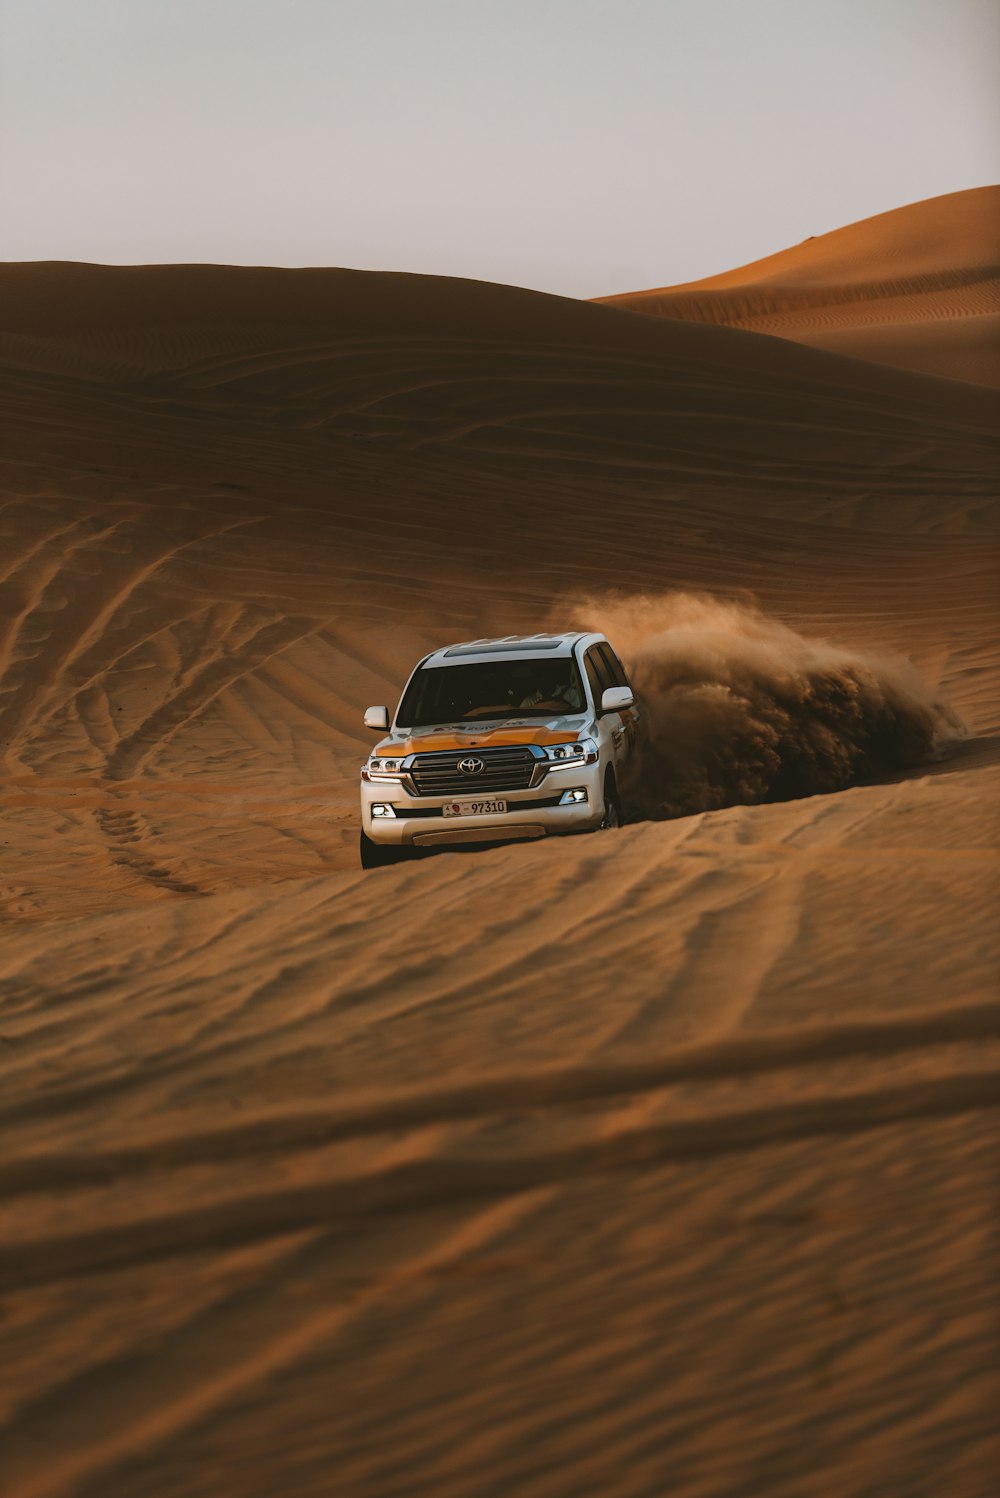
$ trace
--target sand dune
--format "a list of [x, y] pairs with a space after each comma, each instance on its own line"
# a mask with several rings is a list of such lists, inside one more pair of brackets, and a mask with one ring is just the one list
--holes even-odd
[[[0, 884], [0, 1062], [3, 1066], [1, 1475], [11, 1498], [375, 1494], [987, 1494], [997, 1459], [996, 1155], [1000, 1017], [996, 931], [1000, 692], [996, 641], [997, 402], [993, 393], [726, 327], [671, 321], [479, 283], [344, 272], [48, 265], [3, 268], [1, 402], [8, 434], [0, 518], [0, 747], [5, 769]], [[412, 660], [433, 645], [683, 590], [754, 600], [766, 620], [856, 653], [901, 654], [970, 729], [945, 758], [829, 794], [631, 825], [619, 833], [363, 873], [356, 867], [355, 801], [364, 705], [393, 699]]]
[[1000, 387], [1000, 186], [949, 194], [898, 209], [807, 240], [797, 246], [735, 270], [692, 283], [601, 298], [602, 303], [646, 314], [744, 328], [900, 368]]

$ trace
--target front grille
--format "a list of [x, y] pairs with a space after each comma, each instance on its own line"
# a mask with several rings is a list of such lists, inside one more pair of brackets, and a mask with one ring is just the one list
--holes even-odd
[[[525, 789], [531, 785], [536, 765], [540, 763], [527, 747], [515, 746], [499, 748], [468, 749], [460, 751], [441, 751], [416, 754], [413, 758], [410, 774], [416, 794], [423, 796], [475, 795]], [[464, 773], [458, 769], [459, 762], [467, 759], [480, 759], [486, 767], [482, 772], [474, 774]]]

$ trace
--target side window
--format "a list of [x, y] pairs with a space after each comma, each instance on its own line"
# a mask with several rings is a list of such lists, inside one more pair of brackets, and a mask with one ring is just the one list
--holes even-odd
[[596, 711], [600, 712], [601, 702], [605, 688], [614, 684], [610, 678], [605, 664], [599, 652], [599, 647], [593, 645], [585, 654], [585, 665], [593, 696]]
[[599, 650], [612, 685], [631, 689], [631, 685], [619, 659], [613, 649], [607, 641], [596, 648]]

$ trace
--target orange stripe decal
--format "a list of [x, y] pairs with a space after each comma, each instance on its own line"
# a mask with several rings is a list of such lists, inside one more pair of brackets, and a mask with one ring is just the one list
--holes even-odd
[[432, 733], [413, 735], [404, 741], [375, 749], [376, 756], [398, 758], [414, 752], [461, 750], [478, 747], [488, 747], [524, 744], [545, 745], [575, 742], [580, 735], [575, 732], [540, 727], [536, 728], [516, 727], [498, 729], [486, 732], [471, 727], [460, 734]]

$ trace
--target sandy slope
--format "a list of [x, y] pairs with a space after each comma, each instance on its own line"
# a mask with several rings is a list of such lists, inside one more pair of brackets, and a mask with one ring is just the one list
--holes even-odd
[[[343, 273], [45, 266], [4, 269], [1, 752], [5, 758], [0, 1001], [4, 1493], [27, 1495], [628, 1494], [986, 1494], [997, 1457], [997, 941], [996, 401], [990, 394], [723, 328], [686, 325], [479, 284]], [[856, 646], [907, 651], [970, 723], [972, 736], [951, 759], [905, 778], [784, 805], [726, 810], [561, 844], [515, 848], [363, 874], [354, 867], [354, 800], [365, 704], [390, 699], [421, 649], [473, 633], [529, 627], [598, 590], [749, 589], [779, 618]]]
[[994, 386], [1000, 385], [1000, 186], [950, 194], [904, 207], [819, 236], [747, 266], [693, 283], [602, 298], [603, 302], [637, 312], [749, 329], [897, 367]]

